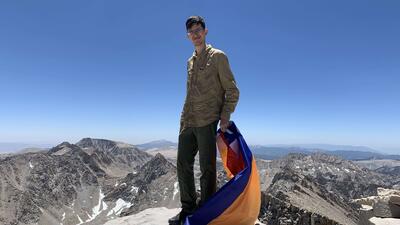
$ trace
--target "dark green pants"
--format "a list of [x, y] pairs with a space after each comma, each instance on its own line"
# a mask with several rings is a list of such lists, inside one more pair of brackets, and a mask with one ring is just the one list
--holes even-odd
[[204, 202], [215, 193], [216, 189], [216, 133], [219, 120], [217, 120], [210, 124], [202, 127], [189, 127], [182, 131], [179, 136], [177, 160], [177, 170], [181, 201], [183, 210], [190, 213], [194, 211], [196, 207], [196, 201], [197, 197], [196, 193], [193, 168], [196, 154], [199, 152], [199, 158], [201, 174], [200, 181], [201, 195], [200, 204]]

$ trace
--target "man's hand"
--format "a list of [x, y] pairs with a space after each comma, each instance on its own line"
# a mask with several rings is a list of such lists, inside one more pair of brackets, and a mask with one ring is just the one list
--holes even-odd
[[222, 118], [221, 118], [220, 122], [219, 126], [220, 124], [220, 128], [222, 132], [225, 132], [227, 128], [228, 128], [230, 123], [229, 124], [229, 120]]

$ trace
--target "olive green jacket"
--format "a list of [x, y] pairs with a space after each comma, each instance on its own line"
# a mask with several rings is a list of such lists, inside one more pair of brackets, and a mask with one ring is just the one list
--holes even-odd
[[207, 44], [205, 49], [198, 56], [195, 50], [193, 54], [188, 60], [187, 65], [187, 90], [186, 97], [181, 115], [180, 124], [180, 132], [188, 127], [202, 127], [222, 118], [229, 120], [231, 115], [234, 111], [239, 99], [239, 90], [231, 70], [226, 53]]

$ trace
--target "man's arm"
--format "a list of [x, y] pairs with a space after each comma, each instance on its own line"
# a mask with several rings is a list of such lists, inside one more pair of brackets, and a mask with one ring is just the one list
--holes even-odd
[[222, 52], [215, 53], [217, 54], [217, 61], [219, 77], [221, 82], [221, 84], [225, 92], [225, 99], [220, 117], [221, 117], [221, 121], [229, 121], [231, 113], [233, 113], [235, 109], [239, 99], [239, 90], [236, 84], [236, 82], [230, 67], [228, 59], [224, 52], [220, 51]]

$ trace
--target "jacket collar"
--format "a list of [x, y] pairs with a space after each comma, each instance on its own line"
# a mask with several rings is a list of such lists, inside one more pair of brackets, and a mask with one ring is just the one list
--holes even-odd
[[196, 50], [194, 50], [193, 55], [192, 54], [193, 58], [194, 58], [203, 56], [208, 53], [211, 49], [212, 48], [211, 44], [206, 44], [206, 46], [204, 50], [198, 55], [197, 54]]

